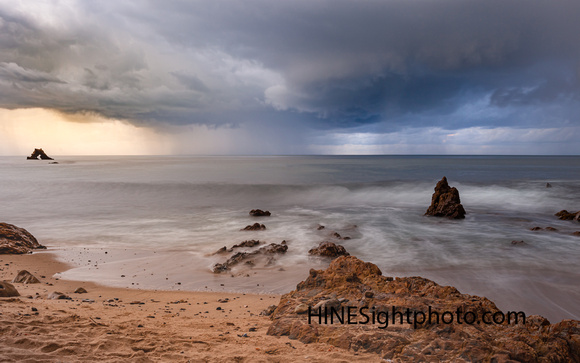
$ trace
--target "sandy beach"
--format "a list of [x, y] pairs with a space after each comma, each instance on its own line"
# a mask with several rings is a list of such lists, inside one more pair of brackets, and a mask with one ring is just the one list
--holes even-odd
[[[167, 361], [188, 362], [279, 362], [290, 360], [320, 362], [382, 361], [376, 354], [357, 353], [321, 343], [306, 344], [288, 338], [265, 335], [271, 320], [259, 314], [268, 306], [279, 304], [280, 296], [214, 292], [158, 291], [107, 287], [93, 283], [58, 279], [53, 276], [71, 267], [56, 260], [49, 251], [23, 255], [0, 255], [0, 280], [11, 281], [20, 270], [27, 270], [42, 281], [38, 284], [13, 283], [22, 296], [9, 298], [0, 298], [0, 360], [4, 362], [120, 361], [149, 362]], [[70, 296], [72, 300], [49, 300], [48, 295], [56, 290]], [[88, 292], [81, 294], [73, 293], [80, 286]]]

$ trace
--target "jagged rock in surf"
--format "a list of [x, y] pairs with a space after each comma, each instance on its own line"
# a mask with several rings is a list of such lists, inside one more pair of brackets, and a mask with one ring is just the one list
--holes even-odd
[[569, 212], [566, 210], [561, 210], [561, 211], [555, 214], [555, 216], [559, 217], [560, 220], [570, 220], [579, 221], [580, 217], [580, 211], [574, 212]]
[[[216, 263], [213, 267], [213, 273], [222, 273], [230, 270], [235, 266], [243, 262], [247, 265], [252, 266], [256, 265], [258, 259], [266, 259], [265, 265], [269, 265], [273, 264], [273, 255], [285, 253], [288, 249], [287, 245], [284, 240], [281, 244], [271, 243], [270, 245], [264, 246], [256, 250], [247, 252], [239, 252], [235, 253], [223, 263]], [[228, 251], [232, 251], [235, 246]]]
[[5, 223], [0, 223], [0, 254], [24, 254], [29, 252], [34, 249], [44, 249], [47, 247], [40, 245], [34, 236], [24, 229]]
[[249, 213], [251, 216], [258, 217], [262, 217], [271, 216], [271, 214], [269, 211], [265, 211], [258, 209], [254, 209], [249, 212]]
[[[326, 270], [311, 270], [306, 280], [298, 284], [296, 290], [282, 296], [279, 304], [269, 318], [273, 321], [266, 334], [276, 336], [287, 336], [305, 343], [324, 343], [350, 350], [377, 353], [382, 359], [396, 361], [431, 361], [566, 362], [580, 362], [580, 321], [568, 319], [554, 325], [540, 315], [525, 316], [520, 312], [509, 315], [505, 312], [500, 312], [494, 303], [484, 297], [462, 294], [452, 286], [441, 286], [430, 280], [419, 277], [394, 278], [382, 276], [382, 272], [376, 265], [362, 261], [353, 256], [335, 258]], [[495, 316], [498, 323], [477, 323], [484, 315], [487, 322]], [[325, 324], [324, 313], [325, 309], [328, 315], [334, 315], [334, 324], [331, 318]], [[382, 314], [382, 323], [373, 319]], [[385, 326], [385, 318], [388, 322], [388, 329], [378, 329]], [[343, 324], [335, 317], [342, 314]], [[362, 315], [361, 311], [367, 314], [368, 320]]]
[[441, 217], [445, 217], [453, 219], [464, 219], [466, 213], [461, 203], [458, 190], [454, 187], [449, 187], [446, 177], [443, 177], [437, 184], [433, 191], [435, 191], [432, 196], [432, 202], [425, 214], [426, 215]]
[[336, 258], [342, 256], [348, 256], [350, 255], [343, 246], [330, 242], [322, 242], [315, 248], [308, 250], [309, 255], [320, 256], [325, 257]]
[[242, 229], [240, 230], [243, 231], [255, 231], [266, 230], [266, 226], [264, 224], [254, 223], [253, 225], [249, 225]]
[[12, 283], [22, 283], [29, 284], [40, 283], [40, 280], [39, 280], [27, 270], [22, 270], [18, 272], [17, 276], [13, 279]]
[[29, 156], [28, 155], [27, 160], [38, 160], [39, 156], [41, 160], [54, 160], [54, 159], [50, 157], [44, 152], [42, 148], [38, 149], [34, 149], [33, 153]]

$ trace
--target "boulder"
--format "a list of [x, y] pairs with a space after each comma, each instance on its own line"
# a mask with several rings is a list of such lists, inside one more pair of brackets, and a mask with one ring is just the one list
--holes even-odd
[[24, 254], [29, 252], [34, 249], [44, 249], [45, 247], [39, 244], [35, 237], [26, 230], [7, 223], [0, 223], [0, 254]]
[[34, 149], [33, 153], [29, 156], [26, 158], [29, 160], [38, 160], [39, 156], [41, 160], [53, 160], [53, 158], [49, 157], [43, 150], [42, 148], [38, 149]]
[[266, 230], [266, 226], [264, 224], [254, 223], [253, 225], [249, 225], [242, 229], [240, 230], [243, 231], [255, 231]]
[[259, 209], [254, 209], [249, 212], [250, 216], [259, 217], [271, 216], [271, 213], [268, 211], [263, 211]]
[[317, 247], [312, 249], [308, 251], [309, 255], [312, 255], [325, 257], [336, 258], [342, 256], [348, 256], [350, 255], [343, 246], [330, 242], [321, 242]]
[[74, 293], [79, 294], [88, 293], [87, 290], [82, 287], [77, 288], [74, 292]]
[[12, 283], [27, 283], [25, 284], [32, 283], [40, 283], [40, 282], [36, 277], [26, 270], [21, 270], [13, 280]]
[[566, 210], [561, 210], [561, 211], [555, 214], [555, 216], [558, 216], [560, 220], [570, 220], [579, 221], [580, 215], [580, 211], [574, 212], [569, 212]]
[[464, 219], [466, 213], [461, 203], [458, 190], [454, 187], [449, 187], [446, 177], [444, 177], [437, 183], [432, 196], [432, 202], [425, 214], [426, 215], [441, 217], [447, 217], [453, 219]]
[[13, 285], [6, 281], [0, 281], [0, 297], [11, 297], [20, 296], [19, 292], [16, 289]]
[[[465, 317], [478, 319], [484, 316], [503, 316], [494, 303], [483, 297], [462, 294], [453, 287], [440, 285], [430, 280], [419, 277], [391, 278], [383, 276], [381, 270], [374, 264], [364, 262], [352, 256], [343, 256], [332, 261], [326, 270], [311, 270], [308, 278], [298, 284], [296, 290], [282, 296], [279, 304], [269, 318], [273, 320], [266, 334], [276, 336], [287, 336], [305, 343], [325, 343], [345, 349], [379, 354], [383, 360], [407, 362], [465, 361], [500, 362], [578, 362], [580, 358], [580, 322], [575, 320], [565, 320], [555, 325], [540, 316], [511, 315], [512, 322], [484, 324], [473, 321], [467, 323]], [[334, 320], [324, 321], [324, 311], [334, 316]], [[369, 318], [366, 322], [360, 311], [365, 312]], [[338, 319], [342, 313], [343, 323]], [[443, 313], [447, 313], [447, 318], [443, 319]]]

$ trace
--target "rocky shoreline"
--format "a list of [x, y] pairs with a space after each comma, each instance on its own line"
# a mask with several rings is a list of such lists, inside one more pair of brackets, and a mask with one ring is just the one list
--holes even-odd
[[[374, 264], [364, 262], [351, 255], [335, 259], [326, 270], [311, 270], [308, 278], [298, 284], [296, 290], [282, 296], [280, 303], [271, 313], [272, 323], [267, 333], [276, 336], [287, 336], [305, 343], [321, 342], [346, 349], [357, 351], [378, 353], [383, 359], [398, 361], [428, 361], [567, 362], [580, 362], [580, 321], [568, 319], [554, 325], [541, 316], [502, 312], [489, 300], [483, 297], [462, 294], [453, 287], [441, 286], [434, 282], [420, 277], [395, 278], [383, 276], [381, 270]], [[512, 325], [506, 321], [506, 316], [512, 319]]]
[[[524, 312], [503, 312], [488, 298], [460, 293], [455, 287], [440, 285], [431, 280], [416, 276], [403, 278], [384, 276], [377, 266], [350, 255], [345, 247], [334, 242], [347, 241], [358, 234], [356, 225], [338, 233], [318, 224], [316, 229], [323, 240], [307, 252], [312, 258], [329, 261], [327, 269], [311, 269], [306, 279], [297, 284], [296, 289], [282, 296], [278, 304], [261, 305], [262, 319], [270, 319], [263, 333], [273, 337], [287, 337], [307, 345], [331, 346], [356, 354], [363, 354], [393, 361], [415, 361], [580, 362], [580, 321], [567, 319], [555, 324], [538, 315], [526, 316]], [[267, 268], [276, 264], [276, 259], [292, 248], [287, 241], [268, 244], [262, 240], [250, 239], [218, 250], [211, 255], [227, 256], [226, 260], [213, 265], [213, 273], [239, 274], [239, 267], [244, 266], [246, 270], [256, 267]], [[28, 295], [28, 299], [43, 301], [60, 300], [91, 304], [98, 300], [94, 298], [78, 298], [72, 294], [88, 293], [84, 289], [53, 291], [49, 293], [43, 284], [55, 284], [54, 278], [50, 282], [19, 269], [12, 282], [4, 281], [0, 284], [0, 297], [18, 299], [11, 301], [17, 304], [22, 301], [18, 290], [32, 291], [28, 287], [39, 283], [44, 289], [42, 294]], [[426, 215], [456, 219], [465, 219], [465, 210], [461, 204], [458, 189], [449, 187], [445, 176], [437, 185]], [[36, 249], [45, 249], [28, 231], [10, 224], [0, 223], [0, 254], [29, 254]], [[267, 229], [264, 224], [255, 223], [240, 229], [240, 235], [249, 231], [260, 233]], [[253, 217], [270, 217], [272, 212], [255, 209], [248, 214]], [[555, 215], [561, 218], [574, 220], [579, 213], [562, 211]], [[531, 227], [532, 231], [558, 232], [554, 227]], [[514, 246], [527, 246], [525, 241], [511, 241]], [[223, 297], [217, 301], [224, 304], [232, 299]]]

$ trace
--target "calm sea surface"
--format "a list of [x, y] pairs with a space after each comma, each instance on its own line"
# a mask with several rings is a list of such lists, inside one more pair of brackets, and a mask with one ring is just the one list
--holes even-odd
[[[178, 279], [180, 289], [200, 290], [204, 289], [263, 292], [287, 292], [306, 277], [309, 267], [323, 268], [326, 262], [308, 257], [307, 251], [336, 232], [352, 239], [339, 241], [352, 255], [377, 264], [387, 276], [420, 275], [458, 288], [461, 292], [486, 296], [505, 310], [524, 310], [528, 315], [539, 313], [554, 321], [566, 318], [580, 319], [580, 237], [571, 234], [580, 230], [580, 222], [559, 221], [553, 214], [561, 209], [580, 210], [580, 157], [442, 156], [391, 156], [233, 157], [55, 157], [59, 164], [27, 160], [23, 157], [0, 157], [0, 221], [26, 228], [43, 244], [56, 248], [65, 260], [79, 266], [62, 274], [64, 278], [93, 280], [112, 285], [173, 290]], [[268, 243], [288, 240], [289, 252], [272, 265], [215, 276], [211, 271], [212, 265], [225, 259], [210, 254], [222, 246], [229, 246], [247, 239], [259, 239]], [[436, 183], [444, 175], [458, 190], [467, 213], [466, 220], [454, 221], [423, 216]], [[240, 228], [257, 221], [266, 224], [268, 230], [259, 232], [239, 232]], [[258, 219], [248, 217], [248, 211], [255, 208], [271, 210], [273, 217]], [[558, 228], [557, 232], [529, 231], [534, 226]], [[525, 240], [526, 246], [512, 246], [511, 240]], [[119, 279], [121, 272], [134, 279]], [[326, 226], [321, 232], [316, 229], [319, 224]]]

